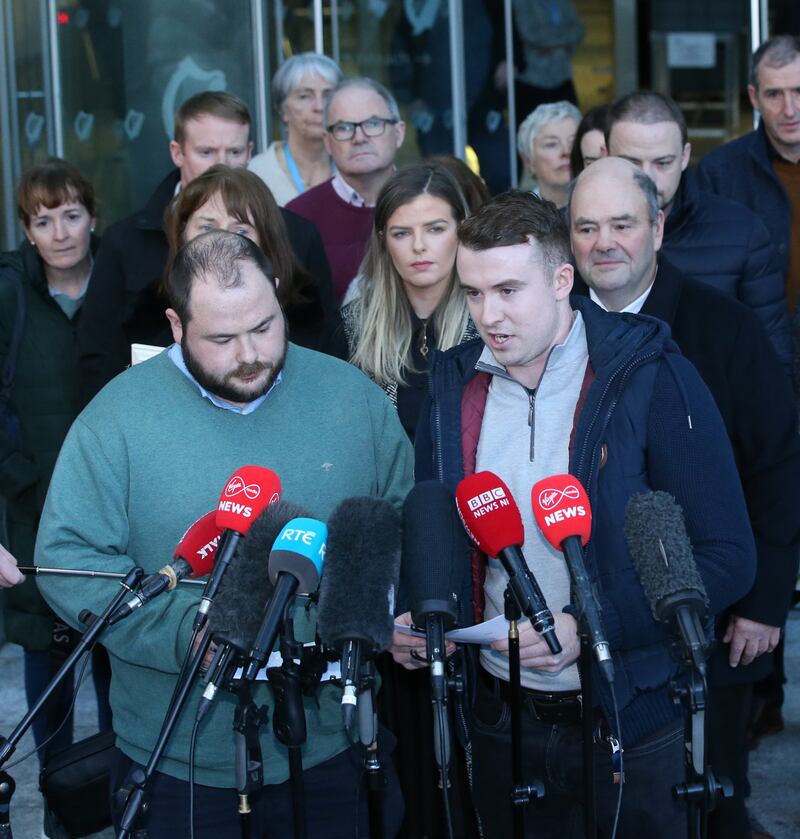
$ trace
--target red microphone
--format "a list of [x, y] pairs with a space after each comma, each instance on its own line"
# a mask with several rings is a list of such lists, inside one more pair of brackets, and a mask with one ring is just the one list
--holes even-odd
[[495, 473], [483, 471], [461, 480], [456, 490], [456, 505], [466, 531], [481, 550], [488, 555], [499, 558], [509, 578], [509, 585], [521, 612], [529, 618], [535, 630], [542, 635], [552, 653], [557, 655], [562, 649], [555, 633], [553, 616], [547, 605], [543, 594], [520, 549], [524, 541], [524, 530], [520, 512], [508, 487]]
[[131, 599], [121, 606], [109, 619], [109, 625], [118, 622], [165, 590], [173, 590], [179, 581], [188, 577], [197, 578], [207, 575], [212, 569], [222, 530], [215, 523], [216, 511], [211, 511], [193, 523], [183, 535], [173, 554], [173, 561], [145, 579]]
[[235, 553], [241, 538], [246, 535], [253, 522], [266, 507], [280, 499], [281, 483], [276, 473], [264, 467], [251, 465], [241, 467], [227, 481], [220, 496], [215, 517], [216, 525], [222, 532], [213, 569], [206, 584], [194, 623], [194, 628], [198, 629], [204, 625], [212, 602], [223, 576]]
[[588, 542], [592, 525], [591, 507], [585, 489], [573, 475], [563, 474], [541, 479], [532, 487], [532, 504], [534, 516], [540, 529], [547, 540], [553, 547], [563, 552], [570, 573], [577, 602], [578, 617], [584, 621], [601, 670], [608, 682], [613, 684], [614, 670], [609, 645], [605, 639], [598, 605], [584, 564], [582, 547]]

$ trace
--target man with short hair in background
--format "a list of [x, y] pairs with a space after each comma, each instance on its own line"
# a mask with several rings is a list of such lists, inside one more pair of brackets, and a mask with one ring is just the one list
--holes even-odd
[[734, 201], [699, 190], [692, 174], [686, 171], [692, 154], [682, 111], [672, 99], [654, 92], [640, 91], [623, 97], [610, 105], [606, 126], [606, 145], [609, 155], [625, 158], [645, 172], [656, 184], [660, 206], [665, 216], [662, 252], [685, 277], [706, 283], [748, 305], [760, 318], [787, 373], [790, 369], [792, 353], [789, 322], [777, 260], [768, 231], [755, 213]]
[[324, 117], [326, 130], [325, 145], [336, 166], [336, 175], [331, 179], [305, 192], [287, 204], [287, 208], [313, 222], [320, 231], [332, 274], [335, 296], [341, 301], [350, 283], [357, 273], [372, 230], [375, 205], [381, 189], [394, 172], [396, 155], [405, 138], [405, 124], [401, 119], [395, 98], [383, 85], [369, 78], [360, 77], [341, 81], [327, 99]]
[[735, 200], [752, 209], [766, 224], [780, 260], [780, 269], [785, 281], [786, 300], [791, 316], [796, 313], [800, 291], [800, 36], [780, 35], [761, 44], [752, 56], [748, 94], [753, 107], [760, 115], [759, 125], [755, 130], [710, 152], [698, 163], [697, 176], [701, 188]]
[[746, 727], [754, 683], [772, 669], [772, 655], [784, 624], [797, 570], [800, 541], [800, 445], [791, 389], [762, 325], [749, 308], [703, 284], [684, 278], [660, 252], [664, 221], [655, 184], [643, 172], [621, 158], [605, 158], [583, 171], [574, 185], [569, 204], [571, 245], [582, 281], [576, 281], [576, 291], [588, 294], [602, 307], [610, 311], [648, 314], [666, 321], [683, 354], [695, 365], [720, 410], [736, 459], [756, 543], [758, 564], [755, 583], [748, 593], [717, 618], [717, 645], [708, 666], [709, 712], [706, 717], [709, 737], [709, 761], [717, 776], [728, 776], [734, 783], [734, 798], [721, 800], [710, 818], [710, 836], [716, 839], [751, 839], [751, 828], [744, 801], [747, 790], [747, 744]]

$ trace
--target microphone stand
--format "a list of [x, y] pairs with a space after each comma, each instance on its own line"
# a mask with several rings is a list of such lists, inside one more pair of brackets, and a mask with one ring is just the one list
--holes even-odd
[[[107, 628], [110, 617], [122, 603], [138, 586], [144, 574], [143, 569], [135, 565], [121, 580], [120, 589], [99, 617], [86, 613], [88, 626], [75, 648], [50, 681], [45, 689], [7, 739], [1, 737], [2, 746], [0, 750], [0, 770], [14, 753], [19, 742], [35, 719], [40, 714], [52, 695], [85, 652], [90, 649], [103, 631]], [[3, 770], [0, 774], [0, 838], [11, 839], [10, 803], [16, 786], [11, 776]]]
[[[59, 576], [123, 580], [126, 575], [120, 572], [111, 572], [87, 569], [71, 569], [40, 566], [19, 565], [18, 570], [27, 576]], [[177, 585], [204, 586], [205, 580], [186, 577], [177, 581]]]
[[[592, 702], [592, 647], [588, 637], [582, 632], [580, 638], [580, 656], [579, 669], [582, 695], [581, 710], [584, 792], [584, 814], [585, 832], [587, 837], [595, 837], [597, 833], [596, 794], [596, 783], [593, 746], [594, 742], [594, 735], [593, 716], [591, 712]], [[624, 779], [620, 778], [620, 784]]]
[[511, 797], [514, 833], [514, 839], [524, 839], [525, 825], [525, 807], [530, 801], [544, 797], [544, 788], [540, 780], [528, 785], [523, 784], [522, 755], [521, 697], [521, 671], [518, 622], [522, 614], [516, 594], [509, 583], [504, 593], [504, 615], [509, 624], [508, 636], [509, 648], [509, 679], [511, 738], [511, 766], [512, 784]]
[[172, 696], [168, 712], [149, 760], [144, 769], [138, 767], [130, 774], [131, 788], [118, 791], [118, 795], [125, 795], [125, 806], [120, 822], [120, 830], [116, 839], [128, 839], [141, 809], [146, 808], [147, 788], [174, 728], [187, 701], [192, 687], [212, 640], [207, 632], [199, 642], [198, 648], [183, 681], [177, 684]]
[[236, 786], [239, 797], [239, 806], [242, 839], [250, 839], [252, 834], [249, 795], [261, 789], [263, 785], [263, 761], [258, 730], [268, 718], [268, 710], [266, 706], [259, 708], [253, 700], [250, 681], [240, 679], [233, 689], [238, 698], [238, 703], [234, 716], [233, 729], [234, 733]]
[[[681, 685], [676, 679], [671, 684], [673, 697], [683, 705], [685, 714], [686, 780], [673, 786], [673, 795], [687, 802], [688, 836], [692, 839], [706, 839], [708, 813], [713, 810], [721, 798], [733, 797], [733, 785], [727, 777], [717, 778], [707, 761], [705, 715], [707, 694], [705, 657], [698, 654], [697, 644], [690, 646], [684, 643], [682, 659], [685, 681]], [[699, 635], [702, 639], [702, 629], [698, 621]]]
[[292, 617], [286, 617], [283, 623], [284, 628], [280, 644], [282, 666], [268, 669], [269, 682], [272, 688], [275, 705], [273, 713], [273, 729], [276, 739], [287, 747], [292, 797], [295, 839], [307, 839], [307, 825], [305, 811], [305, 792], [302, 759], [302, 747], [307, 738], [306, 718], [303, 702], [301, 665], [296, 662], [303, 660], [303, 645], [297, 642], [294, 636]]
[[359, 738], [366, 750], [364, 765], [368, 795], [369, 839], [383, 839], [383, 803], [384, 775], [378, 752], [378, 721], [374, 703], [375, 687], [374, 662], [370, 656], [362, 664], [357, 707], [358, 712]]
[[16, 785], [12, 777], [4, 771], [0, 771], [0, 839], [13, 839], [10, 821], [10, 803], [14, 793]]

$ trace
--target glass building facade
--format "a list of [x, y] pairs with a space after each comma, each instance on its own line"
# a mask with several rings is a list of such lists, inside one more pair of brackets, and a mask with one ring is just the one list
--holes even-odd
[[[251, 107], [256, 152], [281, 133], [270, 103], [269, 79], [285, 56], [311, 49], [337, 59], [346, 75], [367, 75], [384, 82], [396, 95], [410, 130], [399, 159], [402, 163], [432, 152], [452, 152], [464, 157], [466, 145], [473, 146], [486, 179], [505, 186], [516, 181], [517, 167], [513, 141], [517, 120], [511, 77], [519, 5], [542, 4], [555, 10], [563, 4], [549, 0], [0, 0], [2, 56], [0, 71], [0, 186], [3, 248], [14, 248], [21, 234], [15, 215], [14, 186], [24, 168], [53, 154], [70, 159], [94, 184], [99, 198], [100, 228], [140, 207], [171, 165], [168, 150], [174, 112], [183, 100], [202, 89], [224, 89], [240, 95]], [[582, 110], [644, 85], [668, 89], [687, 109], [694, 131], [725, 138], [749, 116], [738, 112], [751, 43], [768, 23], [766, 2], [710, 0], [700, 8], [689, 0], [661, 3], [630, 0], [573, 0], [586, 32], [572, 58], [575, 85]], [[692, 66], [692, 49], [700, 53], [705, 42], [705, 66]], [[682, 45], [683, 64], [674, 57]]]

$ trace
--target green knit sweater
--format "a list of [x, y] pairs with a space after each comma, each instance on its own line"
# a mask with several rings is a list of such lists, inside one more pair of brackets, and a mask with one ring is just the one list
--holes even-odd
[[[389, 400], [363, 374], [343, 362], [290, 344], [283, 379], [258, 409], [245, 416], [213, 406], [164, 354], [122, 373], [98, 394], [73, 425], [56, 464], [37, 539], [36, 562], [41, 565], [126, 571], [136, 563], [149, 574], [168, 562], [187, 525], [215, 506], [227, 478], [245, 463], [266, 466], [280, 475], [283, 498], [303, 505], [317, 518], [325, 520], [339, 501], [349, 496], [374, 495], [399, 505], [412, 484], [412, 451]], [[101, 636], [112, 660], [111, 702], [118, 746], [134, 760], [145, 763], [155, 742], [190, 636], [200, 594], [182, 587], [148, 604]], [[222, 691], [200, 730], [195, 758], [195, 778], [201, 785], [235, 787], [232, 721], [236, 698]], [[330, 758], [348, 746], [340, 722], [340, 690], [330, 684], [319, 691], [319, 704], [307, 699], [308, 740], [302, 755], [306, 769]], [[99, 614], [118, 589], [113, 581], [43, 577], [40, 587], [53, 608], [74, 626], [82, 608]], [[200, 691], [197, 686], [158, 769], [181, 779], [188, 778], [189, 735]], [[261, 727], [265, 782], [279, 784], [289, 777], [285, 749], [273, 740], [271, 723]], [[256, 703], [272, 705], [270, 690], [260, 685], [255, 692]]]

